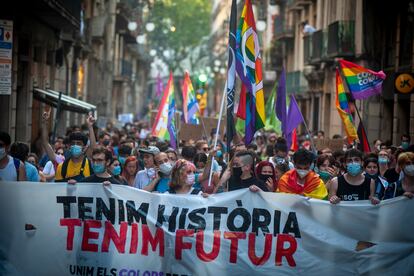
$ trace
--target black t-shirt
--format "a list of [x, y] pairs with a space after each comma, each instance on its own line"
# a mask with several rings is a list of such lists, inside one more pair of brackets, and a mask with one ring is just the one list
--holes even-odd
[[236, 181], [232, 176], [229, 180], [228, 185], [228, 190], [231, 191], [241, 189], [248, 188], [252, 185], [255, 185], [264, 191], [268, 191], [266, 184], [261, 180], [256, 178], [256, 177], [253, 176], [247, 179], [241, 179], [238, 181]]
[[392, 183], [398, 181], [399, 179], [400, 174], [395, 171], [395, 168], [391, 168], [389, 169], [384, 173], [384, 178], [389, 182], [387, 183]]
[[98, 176], [94, 174], [81, 180], [80, 182], [93, 183], [101, 183], [105, 181], [108, 181], [113, 184], [122, 184], [112, 176], [108, 178], [106, 178], [98, 177]]
[[343, 175], [339, 177], [338, 178], [338, 184], [337, 195], [341, 200], [345, 201], [364, 200], [368, 200], [370, 195], [370, 187], [371, 179], [367, 177], [365, 177], [364, 182], [360, 185], [352, 185], [348, 183], [345, 179], [344, 175]]

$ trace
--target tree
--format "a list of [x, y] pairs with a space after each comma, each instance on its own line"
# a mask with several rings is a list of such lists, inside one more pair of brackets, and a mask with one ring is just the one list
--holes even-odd
[[[181, 68], [180, 64], [183, 59], [187, 58], [192, 51], [201, 43], [205, 43], [202, 38], [209, 35], [210, 31], [211, 0], [156, 0], [146, 21], [155, 23], [155, 29], [148, 34], [148, 43], [150, 47], [157, 50], [158, 54], [173, 72], [177, 69], [181, 71], [187, 68]], [[190, 58], [193, 63], [197, 61]]]

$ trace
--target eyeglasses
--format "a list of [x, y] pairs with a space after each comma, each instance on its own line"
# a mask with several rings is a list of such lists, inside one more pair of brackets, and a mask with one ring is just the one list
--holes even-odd
[[210, 149], [207, 147], [206, 148], [202, 148], [203, 151], [206, 152]]

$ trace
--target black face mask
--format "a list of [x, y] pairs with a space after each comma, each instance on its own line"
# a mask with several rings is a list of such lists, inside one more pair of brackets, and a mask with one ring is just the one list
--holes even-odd
[[104, 140], [103, 143], [104, 146], [108, 146], [110, 143], [110, 141], [108, 140]]
[[240, 178], [242, 174], [242, 168], [240, 167], [233, 167], [232, 170], [232, 174], [234, 178], [239, 179], [240, 179]]
[[272, 178], [272, 175], [268, 175], [260, 174], [259, 173], [258, 178], [263, 181], [266, 181], [270, 178]]

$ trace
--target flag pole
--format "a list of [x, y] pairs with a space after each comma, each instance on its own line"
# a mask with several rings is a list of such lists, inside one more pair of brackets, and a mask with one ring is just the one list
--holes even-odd
[[316, 148], [314, 144], [313, 138], [310, 132], [306, 122], [304, 118], [303, 119], [303, 123], [305, 127], [305, 129], [309, 136], [311, 144], [312, 149], [313, 147], [313, 151], [316, 155], [317, 153], [317, 152]]
[[[226, 96], [227, 84], [227, 80], [226, 80], [223, 91], [221, 102], [220, 111], [218, 120], [217, 125], [216, 134], [215, 136], [213, 149], [216, 149], [218, 138], [220, 127], [222, 117], [223, 113], [225, 96]], [[211, 186], [211, 182], [213, 170], [212, 171], [213, 165], [213, 160], [214, 156], [212, 156], [211, 160], [209, 176], [208, 184], [209, 188]]]

